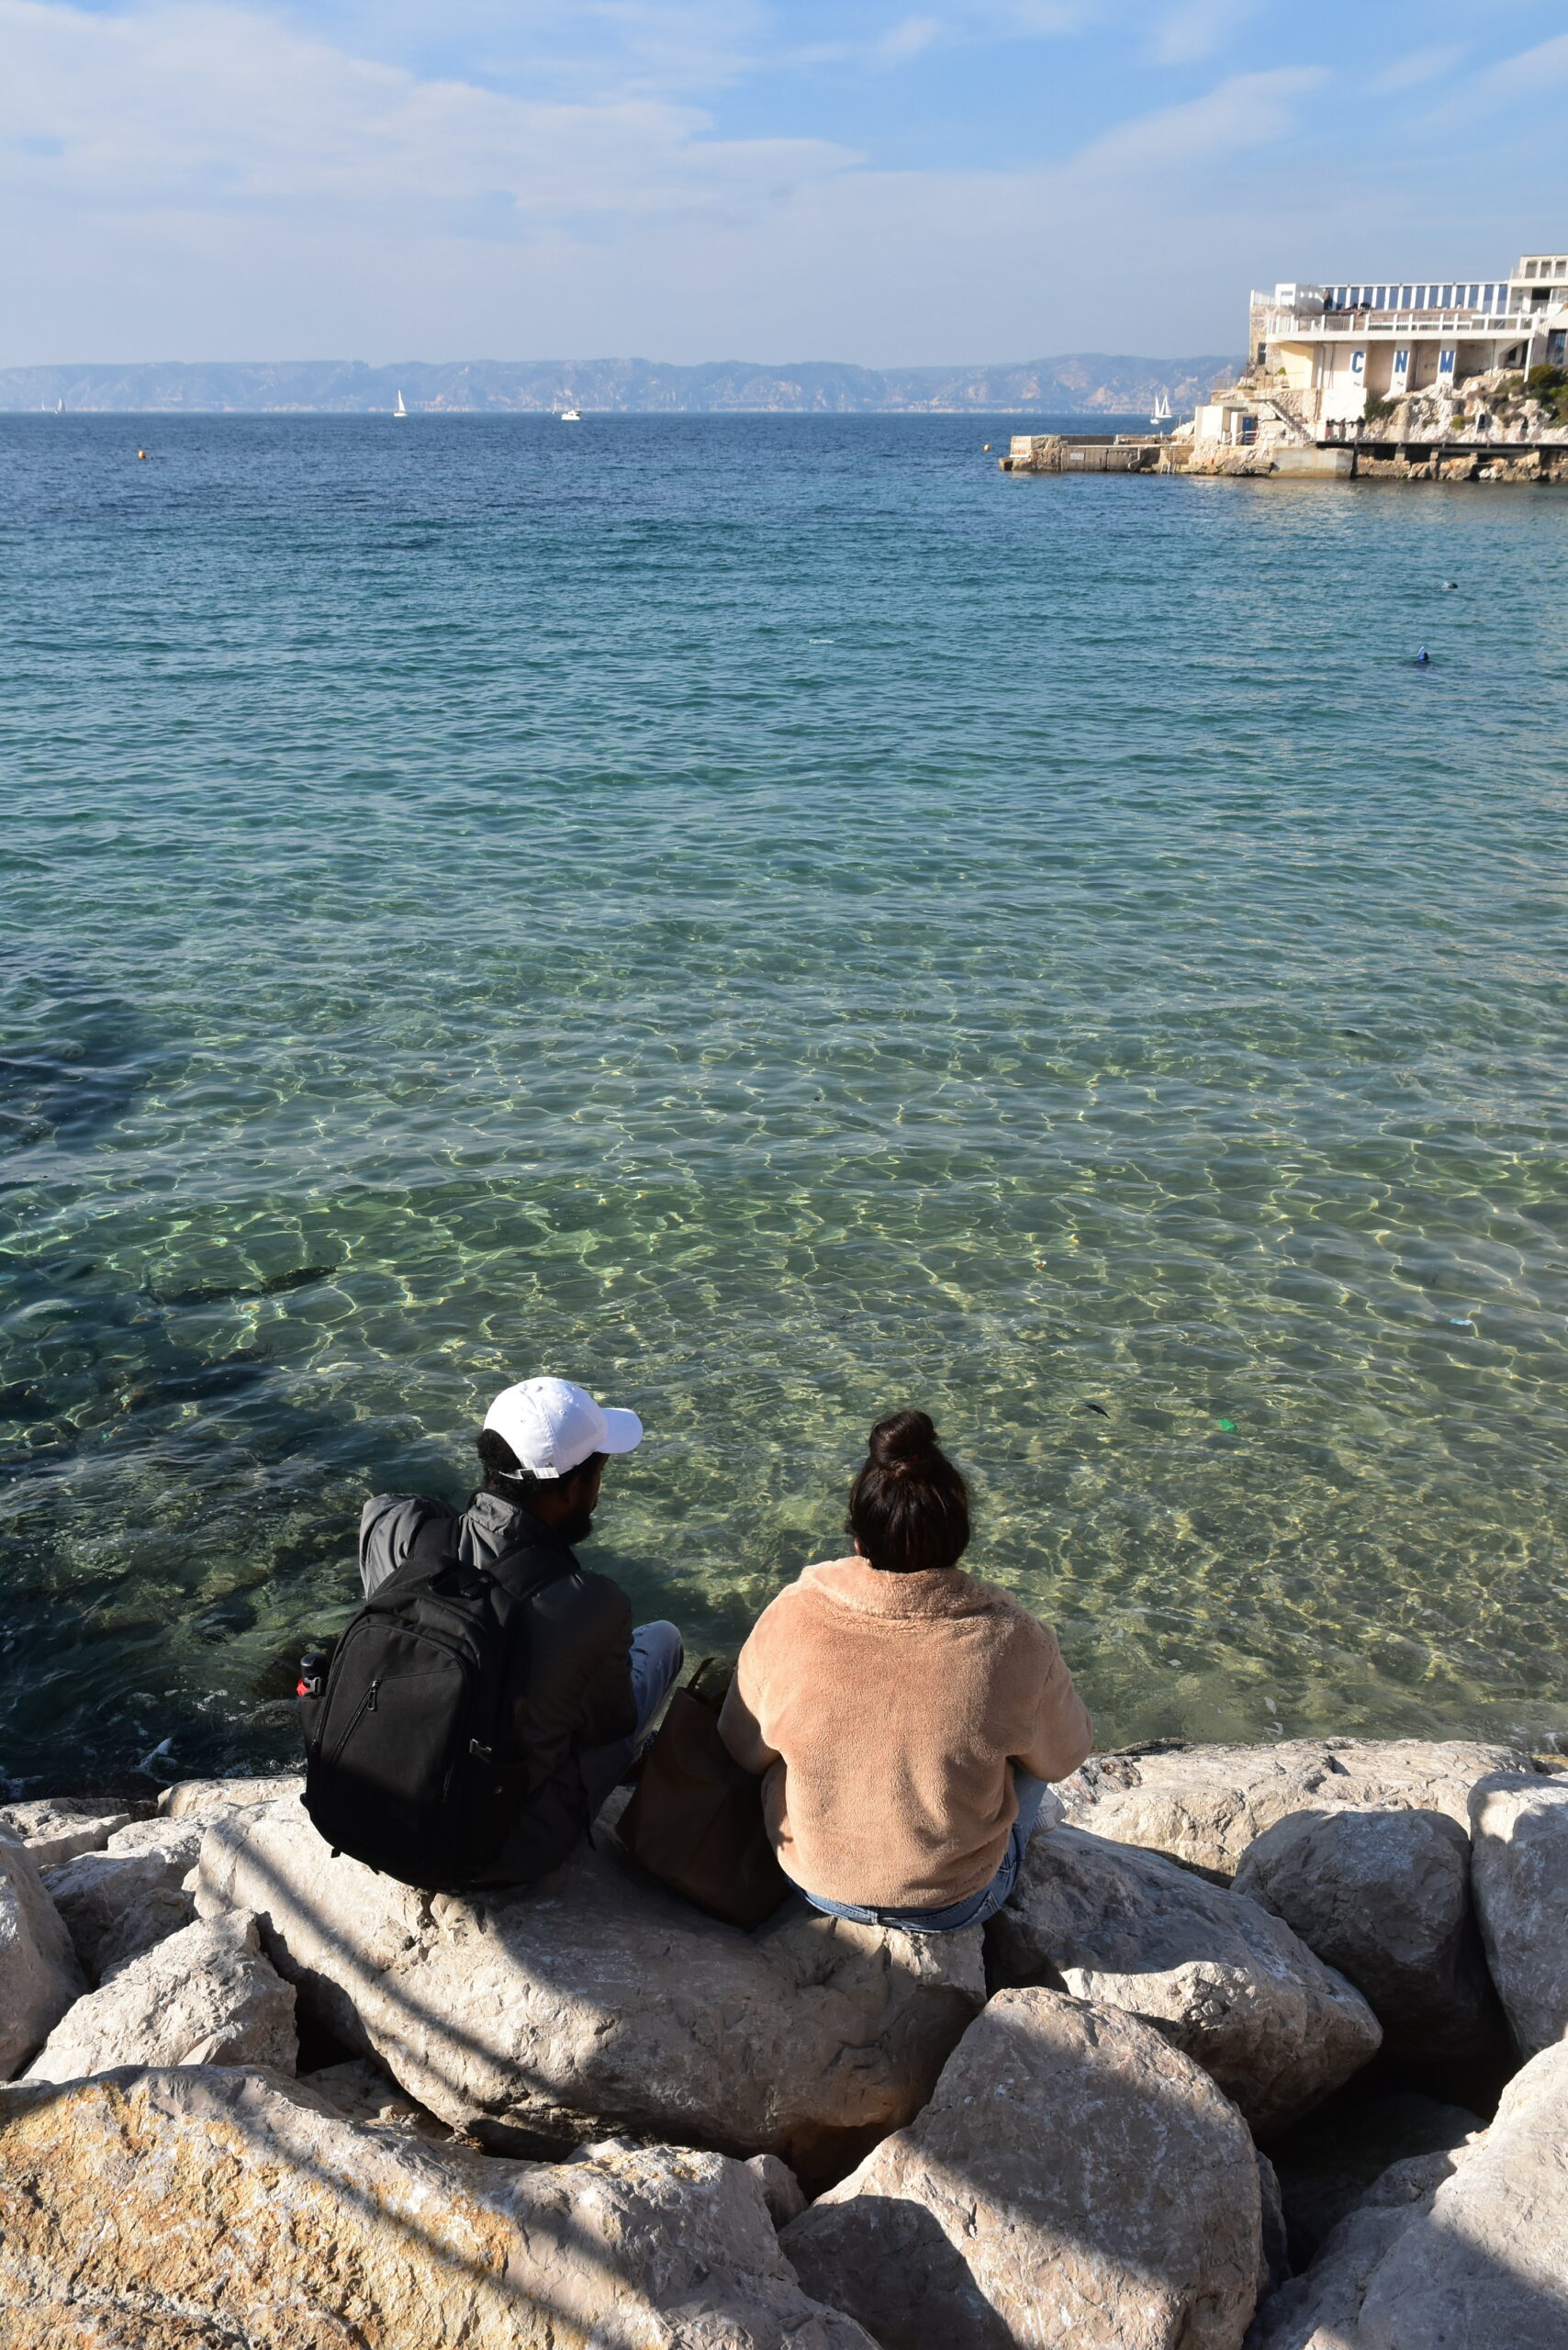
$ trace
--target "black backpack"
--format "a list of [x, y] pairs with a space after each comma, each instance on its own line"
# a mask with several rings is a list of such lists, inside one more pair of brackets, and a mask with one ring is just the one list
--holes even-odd
[[421, 1525], [402, 1564], [375, 1590], [330, 1650], [305, 1659], [298, 1689], [308, 1754], [304, 1804], [316, 1828], [333, 1848], [424, 1891], [462, 1890], [491, 1865], [529, 1796], [528, 1766], [518, 1748], [511, 1696], [522, 1669], [528, 1593], [566, 1570], [559, 1549], [532, 1555], [527, 1546], [501, 1555], [488, 1570], [463, 1563], [454, 1550], [455, 1519], [442, 1511]]

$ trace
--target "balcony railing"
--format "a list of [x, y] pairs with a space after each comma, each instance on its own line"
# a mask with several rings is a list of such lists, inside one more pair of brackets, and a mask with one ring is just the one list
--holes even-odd
[[1502, 312], [1413, 310], [1409, 311], [1315, 311], [1303, 313], [1270, 311], [1265, 330], [1270, 340], [1286, 340], [1316, 335], [1343, 339], [1365, 335], [1405, 335], [1422, 333], [1466, 338], [1533, 332], [1549, 321], [1560, 324], [1559, 313], [1568, 307], [1566, 303], [1523, 310]]

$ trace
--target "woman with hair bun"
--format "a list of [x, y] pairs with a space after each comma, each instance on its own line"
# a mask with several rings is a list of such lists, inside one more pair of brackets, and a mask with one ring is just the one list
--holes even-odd
[[958, 1566], [970, 1536], [968, 1488], [924, 1411], [903, 1410], [878, 1423], [848, 1502], [854, 1556], [810, 1567], [765, 1610], [745, 1643], [720, 1720], [724, 1742], [738, 1763], [763, 1776], [765, 1814], [780, 1866], [814, 1907], [830, 1914], [922, 1931], [944, 1931], [983, 1921], [1009, 1897], [1052, 1779], [1062, 1779], [1089, 1755], [1093, 1730], [1051, 1632], [1004, 1593]]

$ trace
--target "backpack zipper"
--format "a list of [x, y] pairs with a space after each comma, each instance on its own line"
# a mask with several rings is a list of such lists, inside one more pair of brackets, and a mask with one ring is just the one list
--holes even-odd
[[373, 1679], [351, 1718], [340, 1736], [327, 1760], [329, 1763], [335, 1763], [341, 1755], [345, 1745], [365, 1714], [377, 1708], [378, 1679]]

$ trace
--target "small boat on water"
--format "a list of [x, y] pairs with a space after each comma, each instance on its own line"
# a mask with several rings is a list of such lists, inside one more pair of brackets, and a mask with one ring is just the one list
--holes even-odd
[[1172, 413], [1168, 397], [1162, 391], [1159, 396], [1149, 417], [1150, 423], [1158, 427], [1171, 419]]
[[561, 412], [560, 420], [567, 422], [582, 421], [580, 414], [574, 407]]
[[405, 404], [400, 388], [397, 393], [395, 408], [393, 411], [394, 418], [406, 419], [409, 413]]

